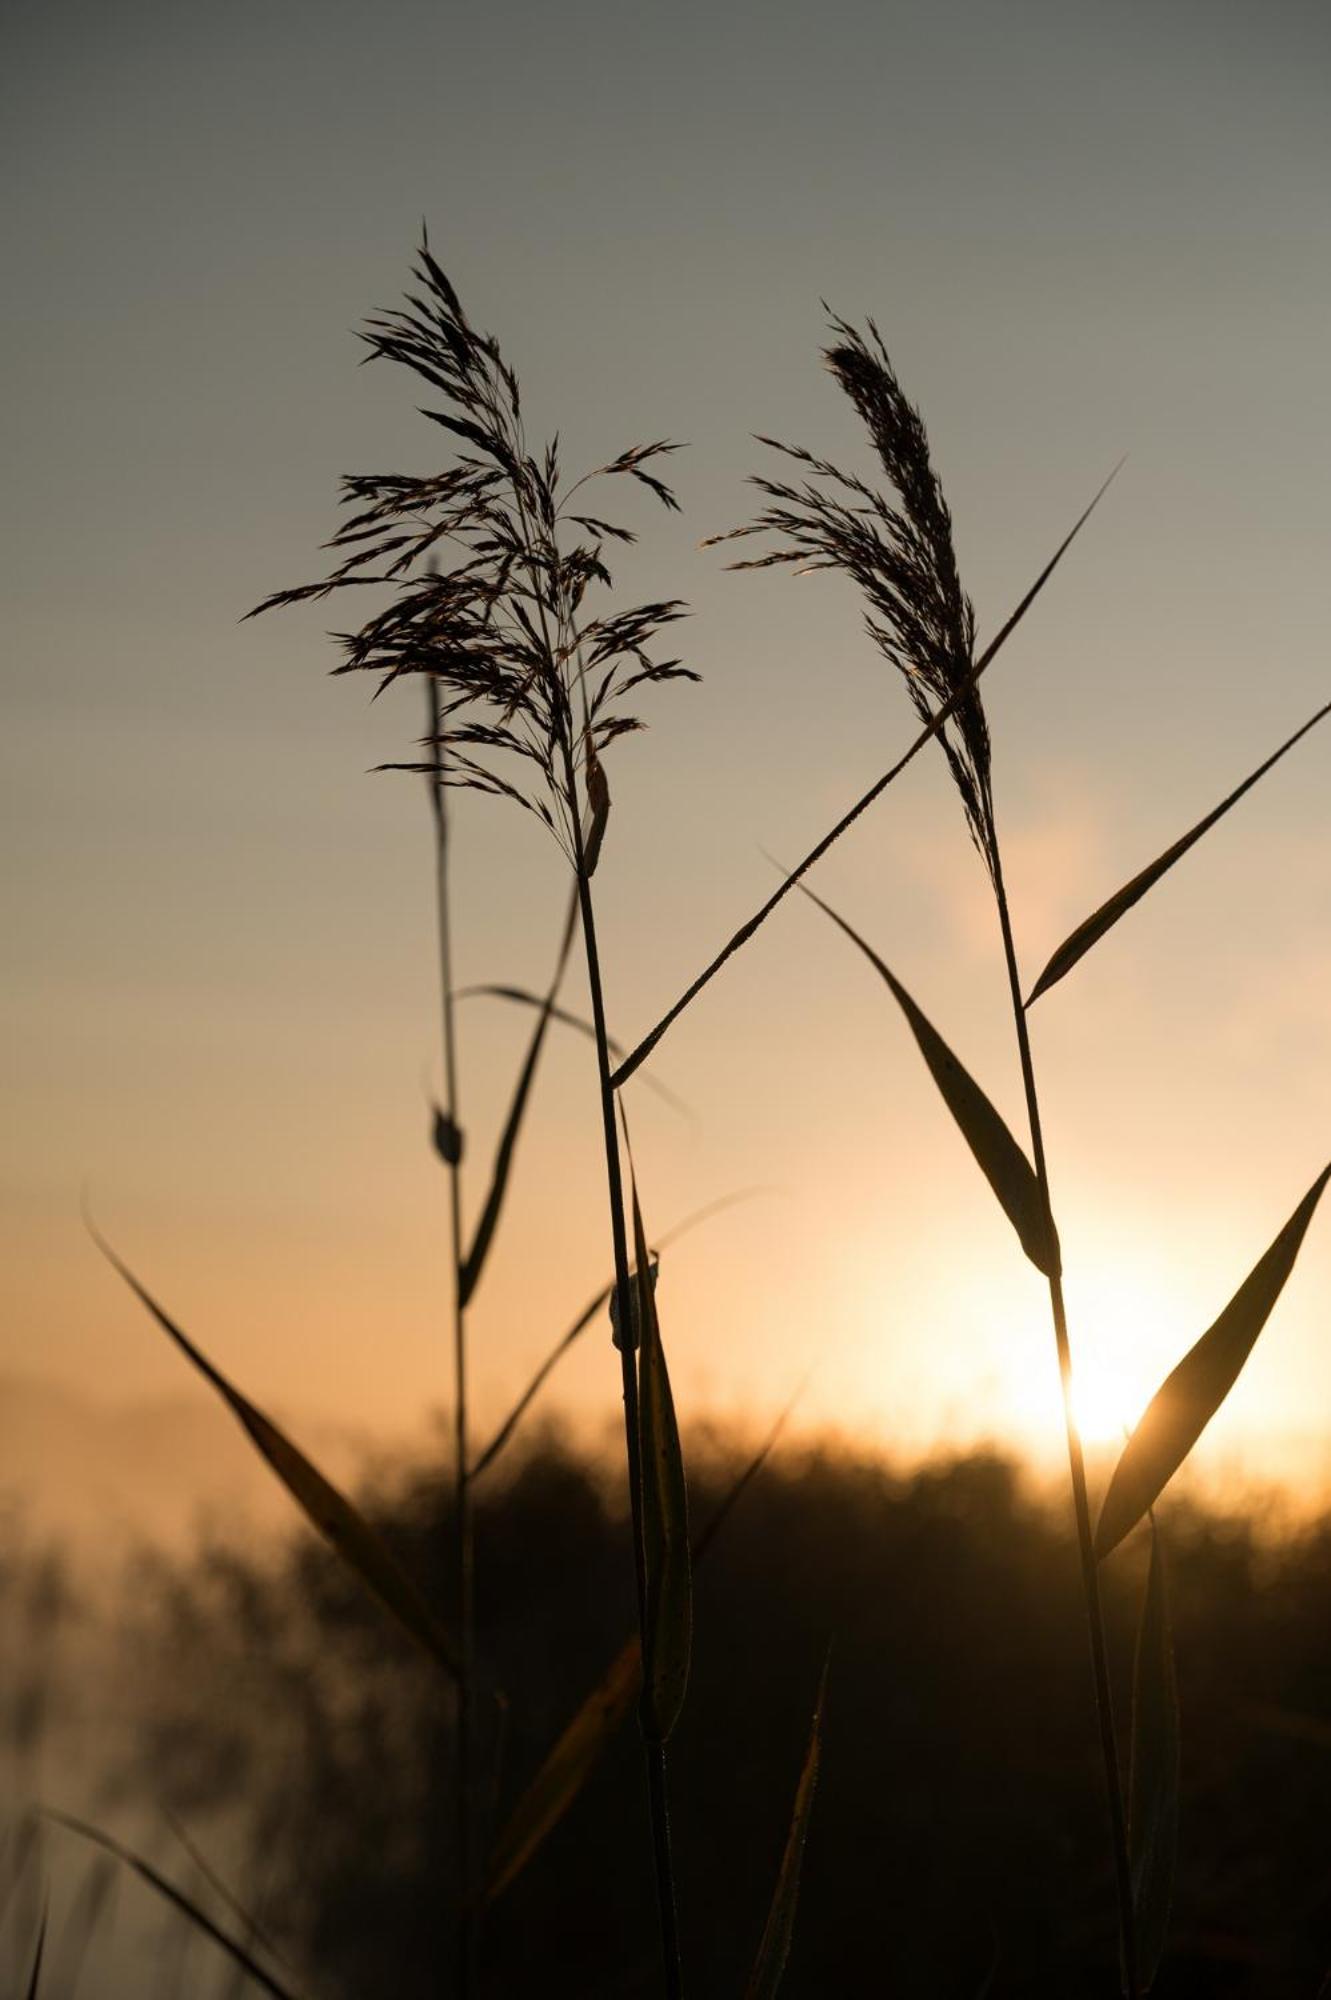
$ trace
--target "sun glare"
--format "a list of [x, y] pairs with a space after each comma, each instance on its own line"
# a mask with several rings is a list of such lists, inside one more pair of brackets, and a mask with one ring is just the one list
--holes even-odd
[[1130, 1270], [1112, 1269], [1069, 1284], [1068, 1308], [1073, 1340], [1073, 1410], [1084, 1443], [1090, 1447], [1116, 1445], [1134, 1428], [1160, 1383], [1177, 1362], [1196, 1333], [1188, 1307], [1168, 1272], [1145, 1263]]
[[[1159, 1385], [1195, 1337], [1196, 1308], [1190, 1309], [1171, 1273], [1145, 1259], [1126, 1267], [1121, 1250], [1107, 1253], [1098, 1273], [1094, 1256], [1086, 1276], [1068, 1275], [1067, 1300], [1073, 1357], [1073, 1409], [1083, 1443], [1091, 1450], [1117, 1447], [1136, 1424]], [[1038, 1457], [1062, 1452], [1062, 1405], [1047, 1300], [1026, 1284], [996, 1299], [992, 1284], [967, 1301], [984, 1326], [987, 1370], [998, 1424]]]
[[1134, 1428], [1145, 1404], [1138, 1375], [1130, 1366], [1120, 1364], [1112, 1357], [1098, 1355], [1074, 1362], [1072, 1400], [1075, 1423], [1085, 1446], [1097, 1446], [1118, 1443]]

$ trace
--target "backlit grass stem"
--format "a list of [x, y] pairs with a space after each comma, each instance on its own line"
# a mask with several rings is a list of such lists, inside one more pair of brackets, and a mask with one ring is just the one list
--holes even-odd
[[[1047, 1278], [1059, 1369], [1080, 1568], [1087, 1615], [1097, 1718], [1111, 1830], [1124, 1985], [1128, 2000], [1138, 2000], [1139, 1986], [1135, 1914], [1122, 1779], [1118, 1753], [1097, 1560], [1094, 1551], [1083, 1447], [1074, 1412], [1071, 1351], [1061, 1274], [1056, 1260]], [[1055, 1224], [1035, 1072], [1001, 859], [1001, 848], [995, 831], [992, 844], [994, 864], [993, 880], [1029, 1124], [1033, 1160], [1051, 1242], [1055, 1238]]]
[[442, 1036], [444, 1161], [448, 1179], [449, 1239], [452, 1270], [454, 1597], [459, 1667], [456, 1714], [456, 1775], [455, 1830], [458, 1854], [457, 1992], [465, 2000], [475, 1991], [476, 1926], [474, 1890], [473, 1789], [474, 1686], [474, 1535], [472, 1500], [468, 1475], [468, 1395], [465, 1309], [461, 1292], [465, 1250], [462, 1215], [462, 1159], [449, 882], [449, 820], [440, 749], [441, 723], [437, 683], [427, 675], [427, 720], [435, 767], [428, 784], [435, 837], [435, 869]]
[[[323, 580], [275, 593], [256, 609], [318, 600], [357, 585], [387, 586], [390, 599], [355, 632], [341, 635], [342, 672], [371, 672], [381, 690], [405, 674], [425, 675], [431, 686], [429, 759], [396, 766], [426, 775], [436, 804], [447, 1105], [435, 1123], [452, 1176], [451, 1213], [458, 1274], [455, 1326], [459, 1591], [470, 1627], [469, 1497], [465, 1483], [465, 1343], [462, 1316], [489, 1238], [481, 1233], [464, 1267], [461, 1252], [458, 1130], [448, 939], [445, 786], [460, 785], [521, 806], [548, 830], [574, 869], [591, 987], [612, 1223], [616, 1290], [622, 1325], [631, 1325], [631, 1285], [608, 1042], [590, 886], [610, 806], [602, 756], [618, 736], [642, 727], [626, 698], [662, 681], [698, 678], [677, 659], [657, 659], [648, 648], [685, 610], [676, 599], [595, 610], [613, 583], [605, 551], [636, 540], [632, 531], [598, 513], [574, 512], [575, 497], [601, 481], [645, 487], [668, 509], [678, 504], [653, 467], [675, 447], [667, 440], [636, 444], [571, 483], [562, 476], [557, 438], [538, 453], [527, 444], [519, 382], [495, 338], [471, 323], [451, 282], [423, 241], [406, 306], [370, 319], [363, 334], [371, 356], [401, 365], [427, 386], [436, 404], [421, 412], [453, 441], [452, 463], [428, 476], [354, 474], [343, 480], [343, 498], [354, 510], [328, 544], [337, 560]], [[667, 1993], [681, 1991], [662, 1751], [659, 1742], [646, 1749]], [[646, 1606], [636, 1362], [630, 1347], [621, 1358], [640, 1617]], [[459, 1835], [469, 1837], [466, 1798], [459, 1801]], [[508, 1168], [500, 1157], [496, 1195]]]
[[[627, 1221], [603, 987], [590, 878], [581, 823], [577, 813], [571, 814], [576, 874], [595, 1036], [613, 1249], [626, 1450], [639, 1630], [645, 1657], [648, 1616], [636, 1349], [628, 1330], [634, 1325], [635, 1317], [628, 1250]], [[667, 1792], [665, 1745], [643, 1736], [664, 1980], [669, 2000], [677, 2000], [683, 1990]], [[565, 746], [568, 787], [573, 791], [572, 748]]]
[[[978, 688], [979, 669], [994, 649], [976, 657], [975, 612], [960, 580], [949, 508], [932, 461], [923, 420], [905, 396], [874, 322], [864, 332], [834, 316], [824, 362], [861, 419], [888, 483], [882, 490], [801, 447], [762, 440], [782, 456], [782, 476], [753, 479], [764, 501], [756, 519], [719, 540], [775, 536], [776, 546], [732, 566], [743, 569], [777, 565], [840, 570], [858, 587], [864, 603], [866, 632], [885, 661], [901, 675], [917, 715], [944, 754], [971, 836], [995, 895], [1029, 1119], [1038, 1208], [1034, 1238], [1018, 1224], [1027, 1253], [1047, 1277], [1063, 1398], [1079, 1555], [1090, 1633], [1095, 1702], [1109, 1807], [1124, 1981], [1129, 2000], [1139, 2000], [1140, 1989], [1125, 1811], [1117, 1756], [1104, 1632], [1082, 1450], [1071, 1403], [1071, 1355], [1038, 1098], [993, 805], [989, 725]], [[930, 1029], [921, 1046], [954, 1110], [973, 1129], [967, 1134], [999, 1197], [1033, 1171], [974, 1084], [958, 1094], [955, 1061]], [[919, 1012], [889, 973], [889, 982], [909, 1017]], [[918, 1039], [928, 1023], [912, 1021]]]

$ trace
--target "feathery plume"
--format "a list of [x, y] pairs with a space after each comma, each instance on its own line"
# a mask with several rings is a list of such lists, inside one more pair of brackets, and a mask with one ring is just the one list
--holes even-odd
[[[927, 725], [975, 669], [975, 620], [972, 605], [961, 587], [953, 544], [951, 517], [930, 457], [923, 419], [904, 395], [873, 320], [866, 336], [838, 316], [830, 316], [831, 342], [824, 350], [825, 363], [858, 412], [893, 491], [887, 495], [804, 449], [764, 437], [759, 440], [805, 469], [801, 482], [751, 479], [768, 503], [752, 523], [711, 539], [713, 544], [758, 534], [777, 536], [780, 546], [764, 555], [734, 562], [733, 569], [752, 569], [786, 563], [807, 570], [839, 568], [857, 584], [866, 599], [865, 625], [882, 655], [903, 675], [918, 715]], [[977, 848], [992, 876], [995, 867], [989, 733], [979, 692], [972, 688], [939, 734]]]
[[685, 613], [679, 600], [658, 601], [619, 611], [591, 611], [591, 591], [613, 584], [603, 553], [607, 542], [633, 543], [633, 531], [596, 514], [571, 512], [573, 496], [594, 481], [623, 475], [648, 488], [669, 509], [678, 505], [652, 466], [677, 447], [666, 440], [631, 447], [565, 488], [561, 482], [557, 439], [536, 455], [526, 443], [519, 382], [493, 336], [472, 326], [452, 285], [423, 240], [414, 274], [419, 287], [399, 310], [371, 317], [362, 333], [369, 355], [405, 366], [437, 393], [444, 406], [421, 409], [458, 446], [453, 466], [433, 475], [357, 474], [342, 480], [342, 500], [354, 510], [326, 545], [339, 559], [324, 580], [271, 594], [255, 613], [367, 584], [392, 587], [393, 601], [353, 632], [338, 635], [344, 658], [334, 672], [369, 671], [382, 689], [405, 674], [430, 674], [439, 685], [440, 762], [418, 761], [388, 768], [440, 773], [444, 782], [510, 798], [537, 814], [571, 855], [578, 800], [609, 742], [644, 725], [623, 703], [642, 683], [699, 677], [678, 660], [653, 657], [657, 633]]

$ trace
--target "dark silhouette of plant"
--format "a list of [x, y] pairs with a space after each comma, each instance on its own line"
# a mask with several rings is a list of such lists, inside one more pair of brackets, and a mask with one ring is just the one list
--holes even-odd
[[[611, 807], [603, 755], [617, 737], [642, 726], [627, 699], [646, 684], [696, 676], [677, 659], [654, 657], [657, 635], [685, 609], [677, 599], [612, 609], [597, 594], [612, 587], [606, 545], [634, 541], [633, 532], [577, 499], [599, 480], [638, 481], [669, 509], [678, 503], [653, 467], [676, 447], [664, 440], [633, 446], [570, 484], [564, 481], [556, 442], [537, 452], [528, 447], [518, 378], [492, 335], [474, 328], [447, 276], [423, 242], [416, 273], [420, 288], [400, 310], [371, 318], [364, 335], [372, 357], [404, 365], [443, 399], [423, 412], [459, 445], [452, 467], [428, 478], [358, 474], [343, 481], [343, 499], [355, 509], [328, 544], [341, 559], [323, 581], [273, 594], [258, 610], [313, 600], [366, 584], [393, 587], [392, 602], [343, 639], [341, 672], [370, 672], [381, 689], [407, 675], [425, 676], [432, 688], [428, 760], [393, 766], [426, 774], [436, 800], [448, 1099], [436, 1128], [452, 1175], [452, 1226], [458, 1273], [454, 1337], [457, 1376], [455, 1474], [459, 1508], [459, 1597], [468, 1663], [471, 1575], [462, 1311], [476, 1278], [476, 1262], [461, 1256], [458, 1131], [446, 903], [444, 789], [457, 785], [511, 800], [534, 814], [557, 840], [573, 869], [591, 993], [610, 1207], [639, 1616], [646, 1662], [643, 1720], [666, 1991], [681, 1990], [663, 1746], [674, 1710], [664, 1718], [651, 1706], [652, 1662], [670, 1656], [681, 1688], [688, 1655], [687, 1588], [668, 1594], [683, 1622], [653, 1616], [660, 1580], [655, 1550], [688, 1545], [682, 1520], [665, 1539], [649, 1537], [655, 1466], [679, 1459], [670, 1392], [638, 1401], [639, 1343], [623, 1331], [638, 1324], [625, 1199], [610, 1077], [611, 1059], [591, 888]], [[471, 1908], [470, 1843], [463, 1830], [463, 1898]], [[682, 1463], [665, 1490], [682, 1506]], [[463, 1676], [462, 1738], [467, 1739], [469, 1670]], [[539, 1033], [555, 1006], [552, 987]]]
[[[695, 1574], [699, 1635], [686, 1715], [672, 1740], [671, 1777], [689, 1830], [678, 1854], [683, 1944], [700, 2000], [742, 1994], [779, 1863], [826, 1632], [837, 1633], [819, 1783], [793, 1952], [781, 1992], [794, 2000], [889, 1990], [909, 2000], [978, 1995], [992, 1963], [991, 2000], [1100, 2000], [1112, 1989], [1110, 1884], [1082, 1694], [1078, 1559], [1070, 1521], [1005, 1462], [981, 1453], [900, 1472], [866, 1452], [788, 1444], [772, 1455]], [[131, 1782], [206, 1831], [241, 1808], [272, 1877], [268, 1924], [316, 1994], [427, 2000], [450, 1924], [437, 1889], [454, 1853], [448, 1801], [457, 1753], [435, 1678], [407, 1645], [385, 1650], [370, 1607], [321, 1543], [295, 1538], [287, 1550], [144, 1568], [132, 1581], [135, 1638], [125, 1682], [151, 1689]], [[1325, 1518], [1283, 1535], [1241, 1513], [1215, 1517], [1184, 1502], [1172, 1506], [1170, 1590], [1184, 1708], [1184, 1838], [1162, 1992], [1174, 2000], [1310, 2000], [1331, 1957], [1324, 1806], [1331, 1733], [1325, 1690], [1331, 1670], [1331, 1533]], [[630, 1528], [605, 1465], [547, 1443], [516, 1447], [478, 1494], [478, 1626], [512, 1706], [497, 1822], [503, 1821], [560, 1728], [620, 1646], [634, 1616], [625, 1565]], [[641, 1778], [631, 1730], [624, 1727], [481, 1939], [484, 1991], [612, 1997], [651, 1990], [653, 1891], [632, 1827]], [[443, 1592], [452, 1485], [427, 1461], [358, 1499], [401, 1561]], [[1110, 1648], [1126, 1670], [1147, 1550], [1136, 1543], [1104, 1576]], [[746, 1447], [690, 1439], [690, 1497], [703, 1524], [732, 1487]]]
[[[1071, 1348], [1040, 1103], [994, 804], [990, 737], [977, 680], [975, 617], [960, 581], [949, 514], [919, 413], [905, 397], [874, 322], [865, 334], [834, 317], [824, 362], [860, 417], [888, 482], [886, 493], [802, 448], [762, 440], [803, 469], [800, 482], [756, 478], [765, 503], [753, 522], [717, 540], [758, 535], [777, 541], [774, 550], [733, 565], [742, 569], [780, 564], [844, 572], [864, 596], [866, 631], [888, 664], [903, 676], [919, 718], [937, 734], [994, 895], [1029, 1127], [1030, 1160], [987, 1098], [882, 959], [850, 925], [799, 883], [872, 964], [901, 1008], [935, 1081], [1031, 1260], [1047, 1280], [1058, 1365], [1115, 1877], [1124, 1989], [1135, 2000], [1153, 1984], [1164, 1941], [1177, 1819], [1177, 1714], [1163, 1564], [1154, 1563], [1145, 1608], [1135, 1706], [1134, 1791], [1150, 1802], [1151, 1834], [1129, 1824], [1118, 1753], [1098, 1562], [1141, 1519], [1227, 1393], [1286, 1280], [1331, 1168], [1323, 1173], [1233, 1301], [1163, 1388], [1126, 1449], [1093, 1533], [1083, 1448], [1074, 1413]], [[1328, 704], [1201, 822], [1083, 925], [1052, 959], [1031, 998], [1048, 988], [1267, 770], [1329, 711]]]

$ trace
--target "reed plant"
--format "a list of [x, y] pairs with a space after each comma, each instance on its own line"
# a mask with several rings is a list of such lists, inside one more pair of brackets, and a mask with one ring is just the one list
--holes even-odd
[[[1124, 1992], [1133, 2000], [1151, 1987], [1164, 1946], [1177, 1825], [1178, 1711], [1163, 1564], [1152, 1506], [1233, 1384], [1282, 1288], [1331, 1171], [1324, 1169], [1231, 1303], [1164, 1384], [1124, 1449], [1093, 1529], [1084, 1453], [1073, 1402], [1073, 1361], [1040, 1099], [1028, 1020], [1030, 1005], [1061, 979], [1264, 774], [1331, 710], [1324, 705], [1199, 822], [1088, 917], [1054, 953], [1027, 996], [1020, 972], [994, 799], [991, 740], [978, 681], [1086, 520], [1088, 508], [996, 639], [980, 651], [973, 607], [961, 584], [951, 520], [919, 413], [904, 395], [878, 330], [832, 318], [824, 362], [860, 419], [887, 483], [886, 491], [799, 446], [760, 439], [794, 468], [787, 477], [753, 479], [764, 501], [754, 520], [712, 541], [762, 536], [776, 545], [731, 567], [839, 571], [864, 598], [866, 634], [889, 667], [902, 676], [923, 730], [910, 749], [805, 858], [620, 1066], [615, 1081], [624, 1082], [677, 1017], [794, 886], [811, 898], [870, 962], [896, 1000], [943, 1097], [1031, 1261], [1046, 1279], [1058, 1368], [1114, 1876]], [[1029, 1158], [988, 1098], [879, 954], [800, 879], [878, 796], [930, 736], [939, 743], [993, 897], [1028, 1124]], [[1099, 1573], [1100, 1561], [1146, 1516], [1153, 1541], [1135, 1672], [1131, 1815], [1120, 1764]]]
[[[447, 1086], [437, 1126], [450, 1173], [450, 1214], [457, 1275], [454, 1322], [461, 1742], [469, 1732], [470, 1547], [463, 1312], [475, 1282], [475, 1260], [461, 1256], [461, 1135], [457, 1123], [452, 984], [446, 890], [447, 790], [456, 786], [507, 800], [534, 815], [561, 848], [572, 874], [591, 999], [614, 1262], [613, 1316], [619, 1353], [643, 1671], [642, 1721], [666, 1991], [681, 1991], [664, 1747], [683, 1698], [691, 1631], [683, 1460], [652, 1297], [653, 1275], [634, 1195], [636, 1264], [630, 1253], [628, 1209], [610, 1077], [612, 1062], [592, 884], [607, 826], [611, 799], [603, 758], [615, 739], [642, 726], [627, 699], [650, 684], [697, 677], [677, 659], [653, 657], [658, 635], [684, 613], [679, 600], [597, 609], [597, 592], [613, 588], [606, 549], [635, 540], [633, 530], [588, 510], [594, 482], [634, 480], [669, 509], [678, 504], [655, 467], [674, 447], [668, 440], [636, 445], [570, 483], [563, 478], [557, 444], [529, 448], [518, 378], [493, 336], [473, 327], [451, 283], [423, 240], [415, 276], [419, 287], [400, 310], [370, 319], [365, 334], [371, 356], [406, 366], [442, 403], [423, 412], [459, 445], [452, 467], [432, 477], [356, 476], [344, 481], [344, 497], [355, 509], [330, 543], [341, 559], [322, 582], [278, 593], [259, 608], [316, 600], [353, 585], [393, 585], [392, 602], [343, 640], [342, 672], [370, 672], [381, 689], [406, 676], [423, 676], [432, 691], [426, 761], [402, 765], [428, 777], [436, 814]], [[464, 1797], [463, 1898], [472, 1902]], [[481, 1259], [487, 1244], [484, 1215], [476, 1246]]]

